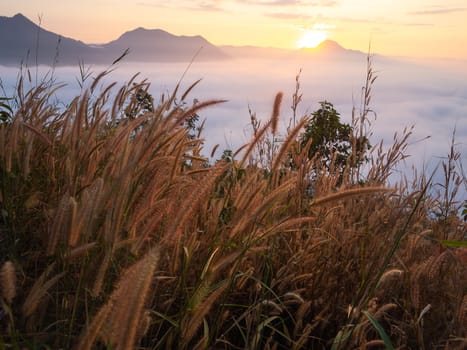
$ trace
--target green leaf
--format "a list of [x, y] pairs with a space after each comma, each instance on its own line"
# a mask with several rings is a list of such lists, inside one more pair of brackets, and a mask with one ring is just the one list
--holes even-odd
[[444, 246], [451, 247], [467, 247], [467, 241], [459, 241], [445, 240], [441, 240], [441, 244]]
[[259, 324], [258, 326], [255, 334], [250, 345], [250, 348], [255, 349], [257, 348], [260, 342], [262, 333], [264, 328], [270, 324], [270, 323], [279, 318], [278, 316], [271, 316], [266, 319]]
[[394, 348], [389, 337], [382, 326], [381, 325], [376, 318], [373, 317], [370, 313], [366, 311], [362, 311], [362, 312], [368, 319], [378, 332], [380, 336], [384, 343], [387, 350], [394, 350]]
[[350, 336], [351, 332], [351, 329], [341, 329], [336, 336], [334, 340], [332, 345], [331, 350], [338, 350], [341, 344], [345, 343]]

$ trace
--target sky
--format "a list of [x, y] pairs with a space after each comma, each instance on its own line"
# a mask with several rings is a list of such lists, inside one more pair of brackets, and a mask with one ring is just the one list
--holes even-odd
[[1, 0], [0, 5], [0, 16], [11, 16], [21, 13], [35, 22], [40, 22], [43, 28], [88, 43], [103, 43], [116, 39], [126, 31], [141, 27], [149, 29], [162, 29], [176, 35], [201, 35], [215, 45], [248, 45], [294, 49], [300, 46], [311, 46], [324, 39], [334, 40], [346, 48], [367, 51], [370, 41], [373, 52], [385, 55], [408, 57], [467, 59], [467, 2], [463, 0], [287, 0], [84, 0], [77, 1], [64, 0]]

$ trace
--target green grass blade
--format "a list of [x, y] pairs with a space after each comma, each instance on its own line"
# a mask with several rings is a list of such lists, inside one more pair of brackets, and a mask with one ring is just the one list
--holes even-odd
[[444, 246], [449, 247], [467, 247], [467, 241], [459, 241], [445, 240], [441, 240], [441, 244]]
[[340, 330], [334, 339], [331, 349], [332, 350], [338, 350], [341, 345], [346, 342], [349, 337], [351, 333], [351, 330], [349, 329], [344, 329], [349, 327], [344, 327], [344, 328]]
[[387, 350], [394, 350], [394, 348], [389, 337], [382, 326], [381, 325], [376, 318], [373, 317], [370, 313], [366, 311], [362, 311], [362, 312], [368, 319], [378, 332], [380, 336], [384, 343]]

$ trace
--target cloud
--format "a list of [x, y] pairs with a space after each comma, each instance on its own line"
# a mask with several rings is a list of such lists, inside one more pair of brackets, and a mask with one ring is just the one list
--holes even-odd
[[316, 16], [316, 19], [322, 22], [344, 22], [348, 23], [367, 24], [392, 24], [392, 22], [390, 22], [381, 18], [367, 19], [369, 18], [348, 17], [344, 17], [340, 16], [336, 17], [323, 16], [319, 15], [321, 16]]
[[467, 11], [467, 8], [463, 7], [465, 8], [439, 8], [426, 10], [416, 11], [409, 12], [410, 15], [439, 15], [446, 14], [463, 12]]
[[[370, 19], [362, 18], [340, 17], [332, 17], [318, 16], [315, 20], [322, 22], [337, 23], [337, 22], [361, 24], [371, 24], [379, 26], [381, 25], [390, 26], [396, 25], [397, 26], [418, 26], [423, 27], [434, 26], [434, 23], [418, 22], [405, 22], [389, 21], [385, 19], [381, 18]], [[275, 18], [292, 19], [302, 19], [306, 16], [302, 13], [290, 13], [283, 12], [279, 13], [271, 13], [266, 15]]]
[[407, 23], [403, 23], [402, 25], [407, 26], [420, 27], [424, 27], [433, 26], [436, 24], [430, 23], [422, 23], [411, 22]]
[[215, 12], [220, 11], [225, 11], [225, 9], [220, 5], [224, 2], [220, 0], [213, 0], [191, 1], [179, 1], [175, 4], [168, 3], [167, 1], [156, 0], [151, 2], [147, 1], [141, 1], [136, 3], [137, 6], [151, 7], [158, 8], [183, 8], [187, 10], [192, 10], [211, 11]]
[[283, 11], [275, 13], [266, 13], [264, 16], [281, 19], [298, 19], [303, 18], [303, 13], [296, 10], [303, 10], [303, 7], [318, 8], [325, 8], [338, 6], [339, 2], [334, 0], [181, 0], [174, 3], [163, 0], [147, 0], [136, 2], [137, 6], [151, 7], [156, 8], [175, 8], [196, 11], [219, 12], [228, 12], [237, 11], [242, 7], [244, 11], [251, 11], [251, 7], [257, 7], [275, 9], [282, 9]]
[[297, 6], [320, 7], [333, 7], [338, 5], [338, 1], [332, 0], [189, 0], [183, 0], [179, 1], [175, 4], [161, 0], [154, 0], [152, 1], [141, 1], [137, 2], [137, 6], [156, 7], [164, 7], [166, 8], [171, 7], [176, 8], [174, 7], [196, 10], [219, 11], [227, 8], [231, 5], [239, 4], [244, 5], [279, 7], [292, 7]]
[[284, 6], [297, 5], [301, 4], [301, 0], [264, 0], [266, 1], [258, 0], [239, 0], [238, 2], [251, 5], [255, 5], [274, 6]]
[[196, 6], [188, 7], [195, 10], [208, 11], [218, 12], [219, 11], [225, 11], [225, 8], [219, 6], [218, 1], [204, 1], [194, 5]]
[[136, 3], [137, 6], [148, 7], [158, 7], [156, 8], [165, 7], [165, 8], [170, 6], [166, 4], [168, 3], [164, 3], [160, 1], [146, 2], [148, 1], [140, 1]]
[[[271, 115], [274, 96], [279, 91], [285, 92], [279, 125], [286, 126], [291, 115], [291, 96], [294, 90], [296, 73], [302, 67], [301, 84], [304, 99], [299, 108], [299, 115], [316, 110], [320, 101], [325, 99], [332, 102], [341, 115], [342, 120], [347, 123], [351, 121], [352, 108], [354, 104], [358, 107], [361, 88], [365, 78], [365, 60], [331, 61], [269, 59], [253, 61], [241, 60], [210, 62], [194, 62], [182, 82], [181, 92], [197, 79], [203, 78], [202, 82], [191, 92], [188, 101], [195, 97], [200, 100], [227, 99], [228, 102], [200, 111], [201, 119], [207, 119], [204, 135], [206, 139], [205, 154], [209, 154], [214, 145], [220, 144], [216, 157], [227, 147], [235, 150], [251, 138], [249, 123], [248, 106], [255, 112], [260, 120], [264, 120]], [[413, 163], [433, 166], [437, 164], [440, 158], [448, 153], [453, 129], [456, 125], [456, 142], [462, 155], [467, 154], [467, 125], [464, 121], [467, 117], [467, 62], [441, 62], [436, 66], [425, 63], [420, 65], [399, 60], [392, 60], [376, 56], [373, 66], [379, 73], [372, 92], [372, 107], [378, 114], [377, 120], [372, 124], [373, 135], [371, 142], [376, 145], [383, 138], [386, 145], [391, 145], [393, 133], [415, 124], [414, 134], [408, 152], [413, 156], [407, 160], [407, 169]], [[151, 91], [154, 97], [172, 91], [186, 67], [186, 63], [139, 63], [137, 69], [142, 72], [141, 76], [152, 82]], [[79, 73], [78, 68], [58, 67], [55, 72], [56, 78], [69, 84], [59, 92], [66, 103], [79, 89], [74, 79]], [[112, 73], [110, 80], [124, 82], [135, 73], [135, 63], [127, 62]], [[13, 88], [17, 75], [17, 69], [1, 67], [4, 86]], [[422, 142], [417, 142], [428, 136], [432, 137]], [[98, 66], [94, 71], [99, 72]], [[67, 90], [74, 87], [73, 91]]]
[[238, 2], [246, 4], [254, 5], [275, 6], [297, 6], [295, 5], [314, 7], [333, 7], [338, 5], [338, 1], [328, 0], [309, 1], [303, 0], [239, 0]]
[[272, 12], [274, 13], [269, 13], [265, 14], [265, 16], [277, 19], [292, 19], [290, 20], [297, 19], [302, 19], [307, 16], [302, 13], [296, 13], [276, 12]]

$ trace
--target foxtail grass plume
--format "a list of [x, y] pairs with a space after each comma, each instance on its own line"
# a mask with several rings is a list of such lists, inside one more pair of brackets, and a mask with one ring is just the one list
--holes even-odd
[[16, 295], [16, 274], [14, 264], [10, 261], [6, 261], [3, 265], [0, 272], [0, 290], [1, 296], [8, 302], [6, 303], [11, 303]]
[[272, 124], [271, 126], [273, 135], [274, 134], [276, 134], [278, 126], [278, 124], [280, 113], [280, 109], [283, 97], [283, 93], [279, 91], [276, 95], [274, 102], [272, 115], [271, 117]]

